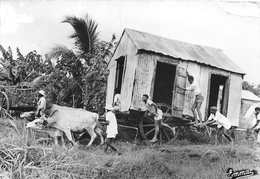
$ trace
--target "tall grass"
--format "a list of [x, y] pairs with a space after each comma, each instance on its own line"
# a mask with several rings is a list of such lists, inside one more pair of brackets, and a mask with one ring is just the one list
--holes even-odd
[[247, 146], [240, 145], [232, 146], [223, 145], [219, 146], [205, 145], [190, 145], [191, 141], [184, 139], [171, 144], [166, 144], [160, 145], [143, 142], [137, 142], [117, 141], [113, 144], [124, 154], [121, 156], [116, 155], [112, 152], [108, 154], [103, 153], [103, 146], [98, 145], [99, 141], [90, 148], [81, 145], [78, 147], [72, 147], [69, 143], [65, 146], [55, 146], [48, 141], [44, 142], [40, 141], [41, 138], [47, 138], [47, 134], [37, 133], [35, 132], [31, 134], [25, 128], [25, 121], [17, 119], [11, 122], [3, 119], [0, 122], [0, 178], [9, 179], [58, 179], [105, 178], [152, 178], [166, 178], [183, 179], [187, 178], [196, 179], [220, 179], [225, 178], [225, 173], [228, 167], [232, 167], [236, 170], [247, 168], [259, 169], [259, 159], [255, 156], [256, 150], [247, 148]]

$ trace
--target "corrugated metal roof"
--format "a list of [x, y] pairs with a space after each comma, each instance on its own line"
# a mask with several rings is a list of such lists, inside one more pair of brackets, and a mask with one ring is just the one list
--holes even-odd
[[244, 99], [256, 101], [260, 102], [260, 98], [251, 92], [247, 90], [242, 90], [242, 94], [241, 98]]
[[187, 43], [169, 39], [165, 38], [155, 35], [151, 34], [130, 29], [125, 29], [125, 31], [129, 36], [131, 38], [137, 49], [142, 50], [150, 51], [173, 57], [175, 58], [179, 58], [183, 60], [193, 61], [199, 63], [212, 66], [221, 69], [241, 74], [245, 74], [241, 68], [227, 57], [220, 49], [197, 45]]

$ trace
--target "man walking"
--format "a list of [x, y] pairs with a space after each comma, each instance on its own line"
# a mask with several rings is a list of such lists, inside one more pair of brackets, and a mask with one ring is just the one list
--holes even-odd
[[105, 110], [106, 108], [106, 118], [107, 126], [106, 133], [107, 135], [105, 141], [105, 143], [106, 145], [104, 150], [106, 154], [107, 152], [108, 147], [109, 147], [113, 150], [119, 155], [121, 155], [121, 153], [111, 144], [112, 142], [115, 138], [118, 133], [118, 130], [117, 121], [116, 117], [114, 113], [114, 109], [112, 105], [106, 105]]

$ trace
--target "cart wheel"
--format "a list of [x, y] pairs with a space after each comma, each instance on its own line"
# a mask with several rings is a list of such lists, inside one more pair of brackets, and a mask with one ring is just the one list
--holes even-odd
[[[174, 118], [166, 115], [164, 115], [163, 119], [162, 119], [164, 123], [168, 124], [170, 127], [174, 127], [175, 125], [175, 134], [173, 134], [171, 130], [168, 127], [160, 126], [160, 131], [157, 137], [157, 138], [161, 140], [161, 142], [165, 142], [172, 141], [176, 140], [180, 130], [180, 127], [174, 122]], [[155, 129], [153, 117], [145, 116], [140, 119], [139, 126], [140, 132], [143, 138], [147, 140], [151, 140], [153, 138]], [[156, 106], [162, 110], [164, 114], [169, 113], [167, 114], [171, 114], [171, 107], [168, 105], [161, 103]]]
[[1, 108], [0, 113], [2, 114], [0, 114], [2, 118], [6, 117], [6, 112], [9, 113], [9, 101], [8, 97], [6, 93], [2, 91], [0, 91], [0, 110]]

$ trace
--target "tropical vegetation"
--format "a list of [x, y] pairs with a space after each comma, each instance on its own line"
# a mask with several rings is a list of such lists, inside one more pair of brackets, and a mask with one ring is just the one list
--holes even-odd
[[247, 81], [243, 81], [242, 84], [242, 89], [245, 90], [251, 91], [253, 93], [259, 97], [260, 97], [260, 84], [256, 85], [253, 83], [251, 83]]
[[63, 45], [56, 45], [46, 56], [46, 60], [43, 60], [42, 56], [35, 51], [30, 52], [25, 56], [21, 54], [19, 48], [17, 48], [17, 59], [13, 58], [12, 50], [9, 46], [7, 51], [0, 44], [0, 49], [3, 58], [0, 59], [0, 63], [2, 67], [0, 70], [0, 80], [5, 82], [9, 85], [22, 85], [45, 90], [48, 95], [48, 99], [53, 101], [58, 104], [69, 106], [78, 107], [86, 106], [86, 109], [102, 113], [104, 108], [106, 89], [106, 81], [108, 73], [107, 64], [117, 44], [115, 35], [112, 35], [112, 38], [110, 42], [103, 41], [99, 39], [99, 33], [97, 30], [98, 26], [97, 22], [87, 15], [83, 18], [79, 18], [74, 16], [67, 16], [61, 23], [69, 23], [74, 29], [74, 33], [69, 37], [74, 39], [74, 48], [70, 49]]

